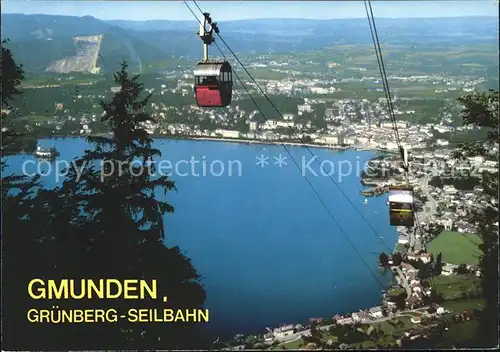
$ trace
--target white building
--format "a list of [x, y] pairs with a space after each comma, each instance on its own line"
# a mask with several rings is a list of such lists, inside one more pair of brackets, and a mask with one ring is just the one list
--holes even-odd
[[240, 133], [238, 131], [230, 130], [217, 129], [215, 132], [215, 133], [220, 135], [224, 138], [238, 138], [240, 137]]
[[337, 145], [339, 141], [338, 137], [337, 136], [327, 135], [323, 135], [325, 136], [318, 137], [315, 141], [315, 142], [322, 143], [329, 145]]
[[277, 128], [278, 126], [278, 122], [274, 120], [266, 120], [264, 124], [262, 125], [262, 129], [265, 130], [273, 130]]
[[354, 323], [354, 320], [350, 317], [344, 317], [342, 318], [337, 320], [337, 324], [350, 324]]
[[398, 243], [401, 244], [408, 244], [409, 242], [409, 240], [408, 239], [403, 237], [399, 237], [398, 239]]
[[279, 328], [275, 328], [273, 332], [275, 338], [282, 338], [286, 336], [292, 335], [294, 330], [294, 327], [291, 323], [290, 325], [286, 325]]
[[357, 322], [361, 321], [361, 317], [359, 313], [357, 312], [354, 313], [353, 312], [351, 316], [354, 321]]
[[397, 143], [393, 142], [390, 142], [386, 143], [386, 148], [389, 150], [397, 150], [399, 147]]
[[389, 309], [393, 309], [397, 308], [397, 306], [396, 302], [388, 301], [387, 302], [387, 306]]
[[450, 194], [455, 194], [457, 193], [457, 189], [454, 186], [450, 185], [446, 185], [443, 187], [443, 191], [446, 193], [452, 195]]
[[453, 226], [453, 221], [451, 219], [447, 219], [443, 221], [443, 225], [445, 230], [450, 231], [451, 231]]
[[294, 127], [294, 123], [293, 122], [281, 121], [277, 121], [276, 124], [277, 127], [283, 127], [287, 128], [288, 127], [292, 127], [292, 128]]
[[370, 315], [374, 318], [381, 318], [383, 317], [382, 308], [380, 306], [376, 306], [369, 309], [369, 311]]
[[298, 114], [301, 115], [305, 112], [312, 112], [312, 108], [309, 104], [306, 104], [302, 105], [298, 105]]
[[422, 263], [427, 263], [431, 262], [431, 254], [429, 253], [422, 253], [420, 256], [420, 261], [424, 262]]
[[449, 145], [449, 141], [443, 139], [439, 139], [435, 142], [440, 146], [445, 146]]
[[264, 341], [269, 342], [273, 340], [274, 340], [274, 335], [271, 333], [266, 333], [264, 336]]
[[441, 274], [444, 275], [449, 276], [453, 274], [455, 269], [458, 268], [458, 265], [446, 263], [442, 268]]
[[412, 316], [410, 319], [412, 323], [417, 324], [418, 324], [422, 321], [421, 320], [420, 316]]

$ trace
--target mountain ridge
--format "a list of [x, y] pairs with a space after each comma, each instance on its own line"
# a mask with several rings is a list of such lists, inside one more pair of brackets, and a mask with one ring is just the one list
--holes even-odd
[[[80, 16], [1, 14], [2, 38], [9, 38], [12, 51], [28, 71], [42, 71], [53, 62], [75, 54], [74, 44], [71, 38], [75, 36], [104, 35], [100, 55], [105, 60], [104, 71], [116, 70], [121, 60], [126, 60], [140, 68], [143, 63], [165, 60], [172, 57], [181, 57], [194, 60], [200, 56], [201, 43], [196, 33], [198, 26], [196, 21], [172, 20], [160, 20], [140, 21], [118, 20], [104, 21], [91, 16]], [[242, 53], [264, 54], [269, 52], [286, 53], [315, 50], [330, 46], [342, 44], [366, 45], [371, 43], [371, 36], [366, 19], [245, 19], [239, 20], [218, 22], [223, 38], [235, 52]], [[495, 17], [482, 16], [419, 19], [411, 18], [390, 19], [377, 17], [377, 28], [381, 44], [428, 45], [443, 45], [493, 43], [497, 40], [498, 24]]]

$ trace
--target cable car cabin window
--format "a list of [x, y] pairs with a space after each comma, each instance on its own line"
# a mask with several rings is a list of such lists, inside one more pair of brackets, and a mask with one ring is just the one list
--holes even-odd
[[412, 208], [412, 204], [408, 203], [402, 203], [390, 202], [390, 208], [394, 210], [411, 210]]
[[218, 85], [219, 83], [217, 77], [213, 76], [206, 76], [204, 77], [196, 77], [196, 85]]
[[390, 213], [390, 217], [393, 221], [398, 219], [403, 220], [408, 220], [408, 221], [413, 219], [413, 214], [411, 213], [399, 212], [395, 211]]
[[220, 76], [221, 78], [221, 82], [225, 83], [230, 81], [229, 76], [229, 72], [221, 72]]
[[414, 225], [414, 220], [413, 216], [409, 213], [391, 213], [390, 220], [391, 227], [392, 226], [408, 226], [410, 227]]

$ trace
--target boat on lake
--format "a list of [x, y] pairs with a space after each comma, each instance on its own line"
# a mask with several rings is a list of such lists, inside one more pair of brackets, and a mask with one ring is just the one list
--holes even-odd
[[58, 156], [61, 154], [54, 148], [56, 147], [48, 148], [44, 148], [38, 145], [34, 153], [35, 157], [42, 159], [54, 159]]

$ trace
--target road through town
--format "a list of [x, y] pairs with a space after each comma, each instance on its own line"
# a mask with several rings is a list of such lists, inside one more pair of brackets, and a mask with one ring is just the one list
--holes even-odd
[[[394, 318], [408, 316], [406, 317], [411, 317], [415, 315], [410, 313], [417, 312], [421, 313], [430, 307], [425, 307], [421, 307], [417, 309], [409, 310], [405, 310], [389, 316], [376, 319], [372, 320], [368, 320], [360, 321], [361, 324], [369, 324], [378, 323], [394, 319]], [[280, 344], [287, 343], [298, 340], [303, 336], [310, 336], [310, 329], [302, 331], [280, 338], [275, 338]], [[326, 331], [331, 327], [335, 325], [333, 324], [323, 326], [317, 328], [319, 329], [317, 330]], [[270, 345], [275, 341], [269, 341], [265, 344]]]

